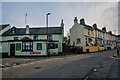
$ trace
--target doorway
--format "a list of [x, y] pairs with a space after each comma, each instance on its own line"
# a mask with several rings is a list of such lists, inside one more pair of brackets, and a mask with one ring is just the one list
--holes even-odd
[[10, 44], [10, 56], [15, 56], [15, 44]]

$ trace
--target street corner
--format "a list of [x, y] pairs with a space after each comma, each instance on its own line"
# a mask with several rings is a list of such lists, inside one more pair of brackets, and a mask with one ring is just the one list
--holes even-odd
[[120, 55], [118, 56], [119, 55], [114, 55], [109, 58], [116, 59], [120, 60]]

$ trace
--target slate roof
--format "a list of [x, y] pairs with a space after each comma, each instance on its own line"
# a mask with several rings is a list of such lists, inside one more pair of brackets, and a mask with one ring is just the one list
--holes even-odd
[[[85, 26], [85, 28], [93, 30], [94, 28], [91, 26], [84, 24], [85, 25], [81, 24], [84, 26]], [[105, 31], [101, 31], [103, 30], [97, 28], [96, 30], [103, 32]]]
[[7, 27], [8, 26], [10, 26], [10, 24], [3, 24], [5, 25], [0, 25], [0, 31]]
[[[41, 27], [37, 28], [29, 28], [29, 31], [30, 29], [29, 35], [45, 35], [46, 33], [46, 27]], [[25, 35], [26, 33], [26, 28], [16, 28], [16, 33], [15, 34], [11, 33], [11, 29], [10, 29], [4, 33], [3, 32], [3, 36], [10, 35]], [[62, 34], [62, 27], [48, 27], [48, 34]]]
[[103, 30], [97, 28], [96, 30], [103, 32], [105, 31], [101, 31]]
[[116, 35], [116, 37], [120, 37], [120, 35]]
[[85, 28], [93, 30], [94, 29], [90, 26], [85, 24], [84, 25], [82, 24], [84, 27], [85, 25]]

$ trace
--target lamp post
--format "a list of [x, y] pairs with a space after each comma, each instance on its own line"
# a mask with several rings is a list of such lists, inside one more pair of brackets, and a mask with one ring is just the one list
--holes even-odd
[[[48, 15], [50, 15], [50, 13], [47, 13], [46, 16], [46, 25], [47, 29], [46, 27], [47, 31], [46, 29], [47, 33], [46, 31], [47, 37], [47, 42], [48, 40]], [[46, 49], [48, 58], [50, 55], [48, 53], [48, 44], [46, 44]]]

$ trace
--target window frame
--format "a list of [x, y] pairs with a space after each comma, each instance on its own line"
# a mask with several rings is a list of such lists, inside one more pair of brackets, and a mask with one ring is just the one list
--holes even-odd
[[[34, 40], [38, 40], [38, 35], [34, 35], [33, 38]], [[36, 36], [37, 39], [35, 39]]]
[[[33, 42], [31, 41], [23, 41], [22, 44], [22, 51], [33, 51]], [[29, 43], [30, 45], [29, 44], [30, 48], [29, 50], [25, 50], [24, 46], [25, 47], [26, 47], [26, 43]], [[23, 46], [23, 44], [24, 44], [24, 45]]]
[[[21, 51], [21, 43], [16, 43], [16, 51], [20, 51]], [[18, 50], [17, 49], [18, 44], [20, 44], [20, 49]]]
[[95, 36], [93, 34], [93, 30], [91, 30], [92, 36]]
[[[20, 38], [18, 37], [14, 37], [14, 40], [17, 40]], [[17, 38], [18, 39], [16, 39], [16, 38]]]
[[[51, 42], [48, 44], [48, 48], [51, 49], [58, 49], [58, 43]], [[50, 47], [51, 44], [53, 47]]]
[[11, 29], [11, 33], [15, 34], [16, 32], [16, 28], [14, 27], [12, 28]]
[[53, 37], [51, 37], [53, 36], [49, 34], [48, 36], [48, 40], [51, 41]]
[[81, 38], [77, 38], [77, 44], [81, 43]]
[[[43, 48], [42, 47], [42, 43], [38, 43], [37, 42], [36, 47], [37, 45], [36, 50], [42, 50]], [[38, 49], [38, 44], [41, 44], [41, 49]]]
[[88, 35], [90, 35], [90, 30], [88, 28]]

